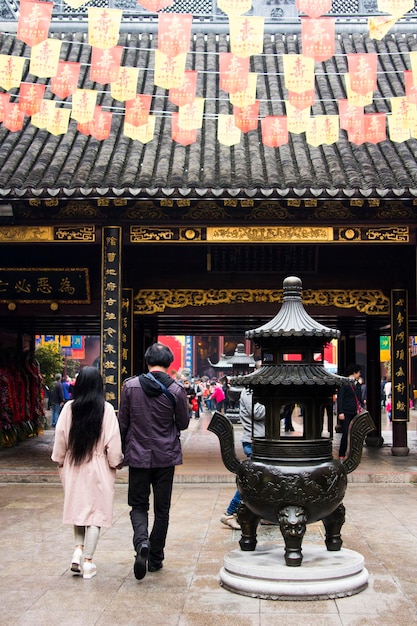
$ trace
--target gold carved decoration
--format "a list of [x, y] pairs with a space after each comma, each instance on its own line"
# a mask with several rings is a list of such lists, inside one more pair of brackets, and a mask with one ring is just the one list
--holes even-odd
[[55, 233], [55, 239], [59, 241], [73, 241], [78, 243], [81, 242], [95, 242], [96, 239], [95, 234], [95, 226], [76, 226], [74, 227], [60, 227], [56, 228]]
[[152, 202], [150, 201], [143, 201], [139, 202], [136, 202], [134, 206], [127, 209], [121, 217], [128, 219], [146, 220], [167, 219], [168, 215]]
[[[254, 289], [152, 289], [141, 289], [134, 298], [134, 314], [150, 314], [163, 313], [166, 308], [183, 308], [189, 306], [195, 307], [242, 303], [282, 303], [282, 290]], [[381, 290], [335, 290], [322, 291], [308, 290], [303, 291], [303, 305], [309, 305], [333, 307], [348, 309], [355, 309], [359, 312], [368, 315], [388, 315], [390, 310], [390, 299], [384, 295]]]
[[218, 220], [231, 219], [231, 215], [222, 207], [218, 206], [216, 202], [201, 202], [194, 206], [185, 214], [184, 213], [183, 219], [211, 221], [214, 220]]
[[266, 201], [262, 201], [258, 207], [253, 208], [251, 212], [245, 219], [252, 220], [282, 220], [287, 219], [291, 216], [287, 208], [283, 207], [278, 202]]
[[323, 204], [314, 211], [314, 217], [318, 219], [325, 219], [330, 221], [337, 220], [344, 220], [353, 218], [354, 216], [351, 210], [341, 202], [336, 201], [332, 202], [328, 201], [324, 201]]
[[69, 203], [61, 208], [59, 212], [60, 217], [83, 218], [95, 218], [104, 217], [103, 213], [96, 207], [89, 203], [84, 203], [80, 201], [70, 201]]
[[152, 228], [148, 227], [132, 226], [130, 228], [130, 243], [157, 243], [166, 241], [173, 242], [183, 242], [202, 241], [203, 239], [202, 235], [203, 229], [201, 228], [187, 227], [156, 227]]
[[0, 226], [0, 243], [11, 243], [22, 242], [26, 243], [43, 242], [50, 242], [54, 241], [53, 226]]
[[251, 226], [237, 227], [207, 227], [207, 241], [219, 243], [224, 242], [234, 242], [238, 243], [251, 242], [263, 242], [267, 243], [280, 242], [328, 242], [334, 240], [333, 228], [331, 227], [277, 226]]
[[366, 241], [382, 241], [393, 242], [408, 243], [410, 240], [409, 226], [397, 226], [395, 227], [385, 227], [369, 228], [365, 230]]

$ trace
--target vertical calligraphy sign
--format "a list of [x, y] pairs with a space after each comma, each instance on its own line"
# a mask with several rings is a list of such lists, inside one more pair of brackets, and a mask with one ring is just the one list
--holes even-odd
[[122, 293], [121, 318], [121, 381], [122, 383], [129, 377], [133, 375], [133, 295], [133, 289], [123, 288]]
[[391, 291], [391, 332], [392, 336], [391, 345], [392, 398], [392, 422], [405, 422], [409, 420], [408, 368], [408, 292], [404, 289], [396, 289]]
[[101, 368], [104, 384], [105, 398], [117, 411], [119, 403], [121, 348], [121, 247], [122, 227], [109, 226], [103, 227], [102, 236], [102, 292], [101, 315]]

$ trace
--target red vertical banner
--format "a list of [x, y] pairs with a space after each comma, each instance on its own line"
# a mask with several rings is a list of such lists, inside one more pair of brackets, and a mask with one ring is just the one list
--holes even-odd
[[249, 64], [249, 57], [245, 58], [238, 57], [230, 53], [221, 52], [219, 55], [219, 69], [220, 77], [219, 82], [220, 88], [224, 91], [232, 94], [238, 92], [243, 91], [248, 87]]
[[172, 140], [185, 146], [189, 145], [195, 142], [197, 138], [197, 129], [183, 129], [179, 127], [178, 122], [178, 118], [179, 114], [173, 111], [172, 116], [172, 123], [171, 132]]
[[370, 114], [364, 114], [364, 128], [365, 132], [366, 142], [371, 143], [378, 143], [386, 140], [386, 113], [372, 113]]
[[315, 89], [311, 89], [306, 91], [298, 93], [288, 90], [288, 99], [292, 106], [300, 110], [304, 110], [310, 107], [314, 104], [315, 100]]
[[169, 89], [169, 101], [177, 106], [183, 106], [186, 104], [190, 104], [196, 98], [197, 78], [198, 72], [194, 70], [186, 70], [184, 73], [184, 82], [180, 87], [174, 88]]
[[174, 4], [174, 0], [141, 0], [137, 3], [151, 12], [156, 13], [161, 10], [168, 7], [172, 6]]
[[235, 122], [236, 127], [245, 133], [251, 130], [254, 130], [258, 128], [259, 106], [259, 102], [257, 99], [255, 103], [243, 108], [234, 106], [233, 111]]
[[112, 117], [112, 113], [108, 112], [103, 112], [101, 106], [96, 106], [94, 113], [93, 122], [91, 126], [91, 135], [98, 140], [105, 140], [110, 136], [111, 130]]
[[278, 147], [288, 143], [288, 135], [287, 120], [286, 116], [267, 116], [261, 120], [262, 136], [263, 144], [269, 147]]
[[74, 93], [78, 86], [81, 64], [77, 62], [66, 62], [60, 61], [58, 64], [58, 72], [51, 80], [51, 91], [61, 98], [65, 98]]
[[90, 73], [90, 80], [102, 84], [108, 84], [117, 81], [119, 73], [123, 51], [123, 47], [119, 46], [115, 46], [115, 47], [107, 49], [92, 47], [92, 51]]
[[350, 79], [350, 87], [352, 91], [363, 95], [376, 90], [377, 84], [377, 53], [358, 53], [356, 54], [348, 54], [347, 56]]
[[158, 49], [169, 57], [174, 57], [181, 53], [185, 53], [189, 51], [192, 25], [192, 14], [160, 13], [158, 17]]
[[48, 38], [50, 24], [53, 6], [53, 3], [45, 2], [39, 2], [36, 0], [21, 0], [20, 5], [20, 12], [17, 29], [17, 38], [24, 42], [29, 46], [33, 46], [40, 43]]
[[339, 118], [339, 122], [340, 128], [345, 130], [349, 132], [354, 130], [360, 123], [363, 129], [363, 118], [364, 112], [362, 107], [350, 105], [348, 99], [343, 99], [338, 101]]
[[125, 120], [127, 123], [137, 127], [147, 123], [150, 112], [150, 108], [152, 99], [152, 95], [137, 94], [134, 99], [126, 101], [125, 110]]
[[304, 55], [308, 57], [312, 57], [315, 61], [320, 62], [324, 61], [332, 57], [335, 52], [335, 19], [329, 17], [314, 19], [316, 18], [304, 17], [301, 18], [302, 34], [302, 50]]
[[407, 101], [411, 104], [417, 104], [417, 84], [415, 84], [412, 71], [404, 71], [405, 89], [405, 93]]
[[8, 102], [5, 107], [5, 111], [3, 121], [4, 126], [11, 132], [15, 132], [22, 129], [23, 125], [24, 117], [24, 112], [20, 111], [17, 103]]
[[18, 101], [19, 110], [29, 116], [31, 116], [39, 112], [41, 107], [41, 103], [45, 93], [46, 85], [29, 83], [21, 83], [19, 93], [19, 103]]

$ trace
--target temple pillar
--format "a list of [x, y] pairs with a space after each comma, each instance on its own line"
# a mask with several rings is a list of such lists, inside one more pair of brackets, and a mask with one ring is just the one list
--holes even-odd
[[122, 302], [121, 311], [122, 315], [121, 320], [121, 382], [132, 376], [134, 372], [133, 365], [133, 290], [128, 288], [122, 288]]
[[104, 384], [105, 398], [117, 412], [119, 404], [119, 397], [121, 385], [121, 365], [122, 343], [121, 331], [122, 309], [122, 289], [121, 258], [122, 228], [115, 226], [105, 226], [102, 230], [102, 291], [101, 314], [101, 369]]
[[397, 456], [406, 456], [410, 453], [407, 444], [407, 423], [409, 419], [409, 377], [408, 372], [409, 368], [408, 353], [409, 348], [408, 323], [408, 293], [406, 289], [393, 289], [391, 293], [391, 351], [392, 411], [392, 430], [393, 434], [392, 455]]

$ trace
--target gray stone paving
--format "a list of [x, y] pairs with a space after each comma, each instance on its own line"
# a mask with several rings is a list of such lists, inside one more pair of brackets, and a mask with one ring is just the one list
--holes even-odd
[[[233, 492], [233, 477], [222, 469], [217, 438], [206, 430], [208, 418], [194, 421], [184, 437], [185, 463], [178, 471], [174, 490], [164, 568], [137, 582], [133, 575], [133, 554], [126, 482], [122, 471], [116, 489], [113, 527], [102, 533], [95, 557], [98, 573], [91, 581], [72, 576], [69, 567], [73, 549], [72, 528], [62, 525], [62, 489], [55, 477], [56, 471], [49, 457], [53, 434], [49, 431], [35, 440], [21, 444], [15, 449], [0, 450], [0, 544], [1, 548], [0, 575], [1, 594], [0, 625], [46, 626], [109, 626], [301, 626], [372, 625], [385, 626], [417, 624], [417, 485], [413, 482], [417, 473], [416, 426], [410, 424], [409, 437], [410, 453], [408, 457], [391, 457], [388, 430], [384, 436], [387, 440], [381, 450], [364, 450], [362, 465], [352, 474], [345, 498], [346, 522], [342, 530], [344, 546], [362, 553], [369, 573], [369, 586], [358, 595], [340, 599], [302, 602], [263, 600], [234, 594], [219, 586], [219, 573], [225, 553], [238, 548], [239, 532], [228, 529], [218, 521]], [[260, 526], [258, 543], [271, 542], [283, 547], [283, 541], [277, 526]], [[304, 541], [324, 546], [322, 524], [309, 525]]]

